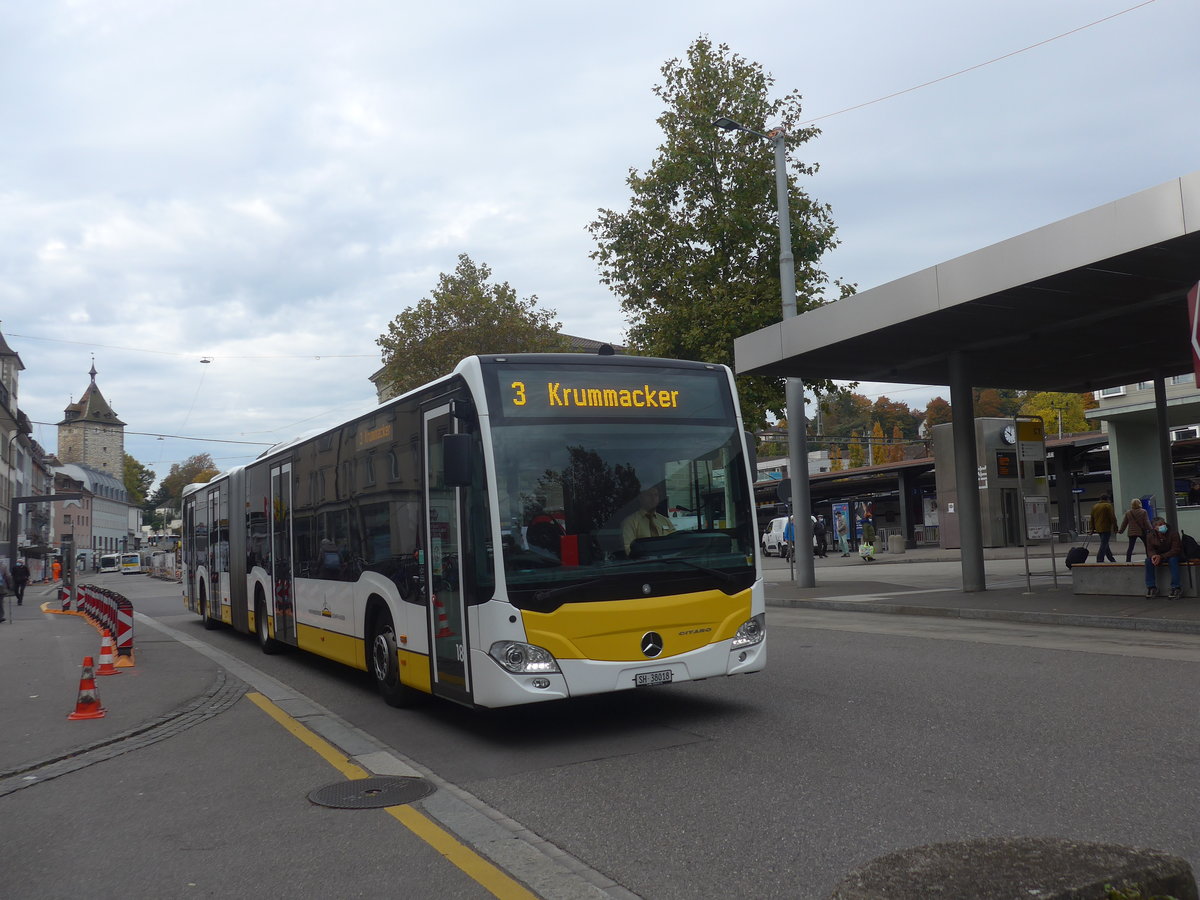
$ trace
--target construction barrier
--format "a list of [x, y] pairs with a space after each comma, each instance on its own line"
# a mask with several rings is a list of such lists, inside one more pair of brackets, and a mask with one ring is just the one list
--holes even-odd
[[118, 668], [133, 666], [133, 644], [134, 636], [132, 603], [128, 599], [114, 591], [93, 585], [80, 585], [77, 591], [76, 609], [89, 618], [100, 627], [106, 628], [111, 634], [115, 633], [115, 644], [117, 659], [114, 665]]

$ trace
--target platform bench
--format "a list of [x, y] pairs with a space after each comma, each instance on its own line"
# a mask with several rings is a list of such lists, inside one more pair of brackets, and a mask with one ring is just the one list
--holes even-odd
[[[1133, 596], [1144, 596], [1146, 591], [1144, 562], [1126, 562], [1107, 563], [1079, 563], [1070, 568], [1073, 585], [1073, 593], [1077, 595]], [[1200, 597], [1200, 574], [1198, 560], [1181, 563], [1180, 583], [1183, 597]], [[1167, 597], [1170, 587], [1170, 568], [1166, 564], [1156, 567], [1157, 584], [1160, 596]]]

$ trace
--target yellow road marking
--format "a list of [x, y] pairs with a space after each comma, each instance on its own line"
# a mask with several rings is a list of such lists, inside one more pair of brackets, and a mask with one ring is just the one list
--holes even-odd
[[[513, 879], [492, 863], [465, 845], [422, 813], [407, 804], [385, 808], [388, 813], [500, 900], [538, 900], [538, 896]], [[262, 694], [249, 691], [246, 696], [269, 716], [349, 779], [370, 777], [371, 773], [348, 760], [344, 753], [289, 715]]]

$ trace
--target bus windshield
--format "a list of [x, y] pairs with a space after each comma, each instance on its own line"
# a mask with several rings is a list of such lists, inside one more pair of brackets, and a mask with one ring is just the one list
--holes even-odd
[[746, 484], [740, 436], [731, 423], [637, 422], [615, 427], [611, 421], [575, 419], [553, 423], [503, 424], [493, 430], [505, 578], [510, 601], [521, 608], [548, 612], [566, 602], [603, 601], [717, 589], [732, 594], [750, 587], [755, 575], [753, 514]]

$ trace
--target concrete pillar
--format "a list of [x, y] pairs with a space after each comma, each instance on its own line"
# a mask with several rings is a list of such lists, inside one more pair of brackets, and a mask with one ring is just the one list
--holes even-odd
[[1165, 390], [1165, 381], [1161, 372], [1156, 372], [1154, 378], [1154, 388], [1156, 411], [1156, 428], [1158, 443], [1158, 456], [1161, 468], [1161, 493], [1158, 513], [1178, 529], [1178, 514], [1175, 496], [1173, 468], [1172, 462]]
[[986, 590], [977, 470], [978, 458], [976, 444], [972, 388], [964, 354], [959, 350], [953, 350], [949, 357], [953, 439], [960, 536], [963, 589], [966, 593]]

